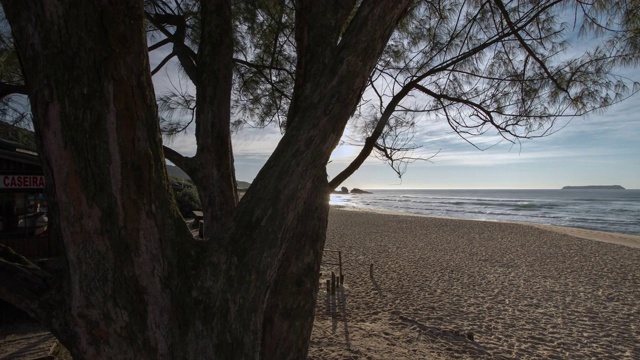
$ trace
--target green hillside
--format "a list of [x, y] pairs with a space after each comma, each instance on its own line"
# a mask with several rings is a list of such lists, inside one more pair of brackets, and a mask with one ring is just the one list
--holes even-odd
[[[183, 171], [179, 168], [175, 166], [171, 165], [167, 165], [167, 171], [169, 176], [171, 176], [186, 180], [189, 180], [189, 176]], [[246, 190], [251, 185], [249, 182], [241, 181], [237, 181], [238, 190]]]

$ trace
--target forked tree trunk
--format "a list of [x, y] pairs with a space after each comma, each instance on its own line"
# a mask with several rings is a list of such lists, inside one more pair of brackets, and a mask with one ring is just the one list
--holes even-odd
[[[1, 0], [11, 25], [29, 89], [38, 143], [45, 170], [54, 234], [64, 241], [67, 267], [63, 275], [52, 277], [11, 254], [0, 251], [0, 295], [44, 321], [77, 359], [147, 358], [264, 359], [301, 359], [307, 355], [328, 215], [328, 187], [325, 166], [357, 102], [368, 75], [407, 4], [377, 6], [367, 3], [342, 34], [350, 8], [334, 3], [298, 2], [301, 14], [296, 26], [301, 73], [297, 77], [287, 133], [236, 209], [223, 216], [223, 232], [212, 241], [194, 241], [170, 198], [147, 57], [142, 2], [22, 1]], [[233, 179], [233, 162], [218, 169], [220, 178]], [[212, 197], [215, 204], [235, 203], [234, 196]], [[325, 18], [313, 27], [307, 23], [319, 18], [328, 9], [335, 17]], [[314, 47], [313, 40], [332, 48], [326, 54]], [[228, 93], [209, 94], [218, 101], [226, 101]], [[211, 116], [227, 113], [222, 104]], [[324, 38], [329, 26], [333, 38]], [[340, 35], [346, 44], [336, 47]]]
[[[155, 98], [152, 90], [143, 29], [141, 3], [98, 4], [81, 1], [62, 3], [52, 1], [16, 2], [9, 1], [2, 4], [11, 23], [29, 91], [38, 143], [45, 172], [49, 206], [55, 236], [63, 241], [66, 254], [67, 270], [61, 278], [51, 280], [48, 293], [40, 294], [39, 305], [47, 310], [42, 318], [76, 358], [169, 358], [179, 335], [170, 331], [176, 321], [174, 317], [177, 301], [174, 291], [182, 287], [179, 281], [189, 264], [189, 233], [170, 199], [158, 127]], [[46, 308], [48, 295], [60, 299], [55, 308]]]
[[[296, 213], [286, 217], [287, 222], [252, 224], [252, 218], [278, 215], [263, 208], [235, 218], [236, 228], [218, 242], [200, 243], [193, 240], [170, 199], [164, 166], [155, 105], [146, 57], [141, 4], [98, 4], [79, 1], [62, 5], [53, 2], [39, 3], [12, 5], [6, 13], [14, 26], [15, 39], [22, 58], [35, 118], [36, 131], [46, 174], [53, 227], [64, 242], [68, 267], [62, 279], [51, 279], [43, 275], [39, 299], [33, 299], [28, 310], [46, 323], [77, 359], [122, 358], [208, 358], [229, 359], [261, 358], [266, 301], [285, 247], [278, 242], [291, 238], [285, 228], [304, 228]], [[286, 355], [297, 357], [306, 350], [307, 336], [293, 334], [289, 341], [298, 345]], [[302, 194], [296, 196], [298, 204], [310, 204], [313, 211], [326, 206], [324, 197], [313, 194], [311, 201]], [[313, 292], [304, 295], [304, 317], [308, 328], [312, 321]], [[325, 209], [317, 218], [320, 230], [327, 226]], [[55, 308], [48, 308], [47, 297], [60, 299]], [[287, 254], [290, 261], [295, 262], [296, 253], [312, 242]], [[312, 284], [315, 265], [304, 271], [311, 276], [306, 282]], [[323, 244], [314, 242], [316, 250]], [[285, 286], [280, 292], [291, 291]]]

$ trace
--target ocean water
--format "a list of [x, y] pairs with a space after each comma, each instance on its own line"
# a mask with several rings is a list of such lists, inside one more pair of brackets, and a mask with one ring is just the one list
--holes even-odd
[[496, 221], [512, 221], [547, 224], [621, 233], [640, 235], [640, 190], [581, 190], [370, 190], [373, 194], [332, 194], [330, 204], [340, 206], [457, 218]]

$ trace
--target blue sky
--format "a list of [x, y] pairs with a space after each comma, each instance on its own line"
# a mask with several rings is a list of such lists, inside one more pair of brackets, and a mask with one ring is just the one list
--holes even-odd
[[[467, 138], [485, 151], [481, 151], [469, 144], [452, 131], [445, 122], [437, 119], [422, 119], [418, 122], [415, 143], [421, 147], [413, 155], [427, 157], [437, 153], [430, 161], [418, 161], [410, 164], [401, 180], [386, 164], [371, 156], [359, 170], [343, 184], [349, 188], [379, 189], [557, 189], [567, 185], [621, 185], [628, 189], [640, 189], [640, 93], [601, 112], [558, 123], [556, 128], [560, 131], [547, 137], [527, 140], [512, 144], [494, 135], [486, 135]], [[246, 128], [233, 136], [233, 144], [237, 179], [251, 182], [275, 147], [281, 136], [277, 127], [262, 129]], [[360, 148], [344, 145], [336, 149], [327, 170], [330, 177], [336, 176], [355, 156]], [[192, 128], [187, 134], [164, 140], [165, 144], [188, 156], [195, 154], [195, 141]], [[154, 77], [156, 91], [159, 95], [169, 87], [167, 77], [175, 78], [176, 68], [174, 64]], [[622, 70], [622, 74], [640, 82], [640, 69]], [[151, 53], [152, 66], [163, 58], [161, 53]], [[588, 39], [574, 42], [574, 51], [588, 43]], [[572, 56], [571, 49], [563, 55]]]

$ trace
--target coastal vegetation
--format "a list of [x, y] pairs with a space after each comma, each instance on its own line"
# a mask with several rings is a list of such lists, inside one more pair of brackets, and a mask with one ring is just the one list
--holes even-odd
[[[76, 358], [304, 359], [308, 352], [329, 213], [328, 197], [374, 153], [400, 175], [414, 158], [412, 137], [418, 115], [445, 120], [461, 137], [495, 133], [510, 141], [548, 135], [558, 117], [583, 115], [621, 101], [635, 92], [637, 84], [615, 73], [618, 66], [638, 64], [637, 37], [636, 2], [606, 1], [568, 3], [557, 0], [512, 2], [420, 1], [175, 1], [127, 1], [117, 2], [1, 0], [20, 60], [22, 85], [2, 83], [3, 98], [13, 91], [28, 93], [38, 148], [45, 172], [53, 239], [63, 242], [66, 254], [57, 271], [43, 268], [0, 246], [0, 297], [43, 322]], [[241, 200], [237, 194], [231, 133], [243, 125], [278, 124], [284, 136]], [[197, 190], [204, 215], [204, 240], [193, 239], [170, 193], [166, 159], [186, 172]], [[362, 152], [340, 174], [328, 180], [325, 166], [350, 121], [361, 122]], [[194, 92], [155, 97], [152, 76], [174, 59]], [[595, 31], [603, 44], [569, 58], [562, 16], [571, 14], [583, 33]], [[163, 144], [161, 136], [185, 129], [195, 124], [196, 154], [188, 157]], [[167, 55], [152, 69], [149, 64], [149, 53], [167, 47]], [[170, 115], [182, 111], [192, 115], [177, 120]]]
[[201, 209], [201, 203], [198, 194], [197, 189], [193, 183], [189, 181], [173, 177], [170, 177], [171, 186], [178, 209], [184, 218], [193, 218], [192, 211]]

